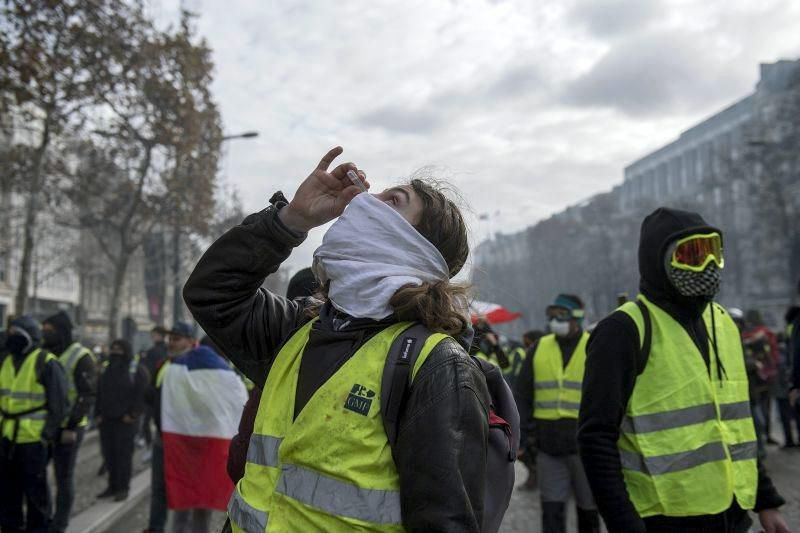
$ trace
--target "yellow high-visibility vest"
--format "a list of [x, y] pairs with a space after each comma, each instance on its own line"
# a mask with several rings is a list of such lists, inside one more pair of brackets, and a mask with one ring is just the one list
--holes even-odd
[[[84, 357], [88, 356], [95, 362], [94, 354], [87, 348], [77, 342], [73, 342], [58, 358], [59, 362], [64, 369], [67, 378], [68, 388], [68, 399], [70, 408], [75, 404], [78, 395], [74, 377], [74, 372], [79, 361]], [[84, 427], [88, 425], [88, 416], [84, 416], [79, 423], [77, 427]], [[61, 427], [66, 427], [68, 420], [65, 420]]]
[[[748, 383], [739, 331], [728, 313], [719, 305], [710, 303], [703, 315], [709, 338], [709, 368], [700, 351], [683, 327], [666, 312], [640, 295], [650, 317], [651, 345], [646, 367], [637, 378], [622, 424], [618, 444], [627, 491], [640, 516], [690, 516], [716, 514], [729, 508], [734, 497], [742, 509], [754, 508], [757, 484], [757, 444], [749, 401]], [[635, 302], [628, 302], [619, 308], [635, 321], [642, 342], [645, 336], [645, 324], [643, 314]]]
[[[11, 354], [5, 357], [0, 368], [0, 424], [2, 428], [2, 437], [20, 444], [40, 442], [47, 415], [46, 394], [44, 386], [39, 382], [36, 373], [36, 365], [41, 349], [36, 349], [28, 354], [17, 372], [14, 367]], [[56, 359], [53, 354], [47, 353], [45, 357], [45, 364], [51, 360]]]
[[[294, 408], [296, 389], [302, 355], [313, 323], [307, 324], [289, 339], [274, 361], [264, 387], [248, 450], [244, 477], [239, 481], [229, 503], [228, 512], [233, 531], [250, 533], [266, 531], [403, 531], [400, 506], [399, 479], [380, 411], [381, 385], [385, 362], [393, 341], [412, 324], [406, 322], [390, 326], [370, 339], [317, 390], [295, 419]], [[425, 342], [411, 374], [413, 378], [436, 344], [448, 336], [434, 333]]]
[[585, 367], [586, 347], [589, 336], [588, 332], [583, 332], [565, 369], [561, 350], [555, 335], [551, 334], [541, 338], [532, 359], [534, 374], [534, 408], [533, 417], [537, 419], [550, 420], [569, 418], [577, 419], [581, 400], [581, 390]]

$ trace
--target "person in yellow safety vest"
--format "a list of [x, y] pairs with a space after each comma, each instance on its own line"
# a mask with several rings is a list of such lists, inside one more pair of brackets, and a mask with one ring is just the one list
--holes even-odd
[[50, 530], [52, 509], [47, 478], [48, 449], [58, 434], [59, 428], [67, 412], [67, 380], [63, 369], [53, 354], [39, 347], [41, 339], [41, 330], [37, 322], [29, 316], [22, 316], [12, 321], [7, 332], [5, 348], [0, 354], [0, 531], [9, 532], [25, 531], [46, 532]]
[[[519, 488], [524, 491], [530, 491], [538, 489], [536, 474], [536, 463], [537, 451], [533, 434], [527, 434], [524, 447], [520, 445], [518, 457], [529, 472], [526, 480]], [[522, 343], [524, 352], [518, 365], [518, 369], [515, 373], [515, 386], [524, 367], [530, 361], [538, 341], [545, 333], [539, 330], [529, 330], [522, 335]]]
[[[444, 531], [477, 532], [482, 529], [486, 475], [487, 444], [489, 395], [481, 371], [458, 340], [471, 330], [464, 292], [449, 281], [462, 268], [469, 252], [466, 227], [458, 208], [434, 184], [417, 179], [374, 195], [363, 192], [347, 178], [350, 170], [356, 183], [366, 178], [351, 162], [328, 169], [343, 149], [335, 147], [301, 185], [288, 205], [282, 198], [221, 236], [202, 257], [183, 290], [184, 299], [197, 321], [229, 357], [263, 391], [243, 475], [230, 501], [228, 531]], [[435, 332], [423, 345], [416, 365], [409, 372], [412, 382], [399, 417], [396, 445], [390, 446], [380, 409], [382, 377], [389, 346], [415, 320]], [[315, 253], [313, 270], [325, 294], [311, 306], [262, 289], [265, 277], [274, 272], [311, 229], [336, 219]]]
[[68, 396], [70, 409], [59, 433], [56, 437], [52, 453], [56, 482], [55, 511], [52, 528], [54, 533], [63, 533], [67, 528], [75, 495], [74, 476], [77, 454], [88, 424], [88, 416], [96, 397], [97, 370], [93, 352], [73, 339], [73, 323], [65, 311], [59, 311], [42, 322], [43, 347], [55, 355], [64, 368], [68, 383]]
[[528, 421], [523, 426], [521, 447], [530, 448], [526, 439], [534, 437], [536, 450], [536, 469], [542, 506], [542, 529], [544, 533], [564, 532], [566, 527], [566, 506], [572, 492], [577, 506], [578, 530], [582, 533], [599, 531], [599, 517], [578, 455], [577, 442], [577, 422], [585, 360], [585, 350], [588, 334], [583, 330], [584, 305], [580, 297], [570, 294], [559, 294], [552, 305], [545, 308], [550, 333], [544, 336], [529, 350], [530, 356], [522, 369], [515, 388], [515, 395], [522, 420]]
[[777, 508], [784, 503], [758, 460], [756, 437], [749, 401], [748, 382], [740, 334], [729, 313], [715, 301], [724, 264], [722, 231], [709, 225], [698, 213], [662, 207], [647, 216], [642, 224], [639, 247], [640, 293], [636, 301], [627, 302], [597, 325], [589, 342], [579, 425], [579, 440], [582, 459], [601, 513], [610, 533], [697, 531], [729, 533], [749, 530], [748, 509], [758, 513], [763, 531], [771, 533], [790, 532]]

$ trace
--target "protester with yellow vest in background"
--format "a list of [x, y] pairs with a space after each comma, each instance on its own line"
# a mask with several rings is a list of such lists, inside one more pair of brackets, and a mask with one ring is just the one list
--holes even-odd
[[43, 347], [55, 355], [65, 370], [68, 386], [69, 411], [60, 431], [55, 439], [53, 451], [53, 460], [56, 482], [55, 514], [53, 518], [52, 531], [59, 533], [63, 533], [67, 528], [75, 494], [74, 475], [78, 450], [88, 426], [88, 417], [96, 396], [97, 370], [93, 352], [73, 339], [73, 324], [65, 311], [59, 311], [42, 322]]
[[[0, 509], [0, 531], [12, 533], [25, 531], [43, 533], [50, 530], [52, 509], [47, 481], [47, 463], [49, 459], [49, 448], [57, 436], [62, 422], [67, 412], [67, 381], [63, 369], [54, 355], [39, 347], [41, 339], [41, 329], [35, 320], [26, 315], [12, 321], [7, 332], [4, 355], [0, 359]], [[23, 502], [27, 514], [23, 514]]]
[[724, 262], [721, 232], [695, 213], [662, 207], [647, 217], [642, 224], [639, 248], [640, 293], [637, 301], [626, 303], [597, 326], [589, 343], [580, 419], [579, 440], [582, 459], [596, 499], [609, 532], [643, 532], [654, 533], [703, 531], [729, 533], [749, 530], [748, 509], [758, 513], [763, 530], [769, 533], [787, 533], [789, 529], [777, 508], [784, 503], [758, 461], [756, 437], [749, 403], [748, 382], [739, 331], [727, 311], [713, 300], [718, 291]]
[[566, 505], [573, 492], [577, 507], [579, 533], [599, 532], [599, 517], [578, 455], [577, 442], [577, 422], [586, 353], [585, 349], [589, 334], [583, 330], [584, 304], [578, 296], [561, 293], [546, 310], [550, 333], [539, 339], [529, 351], [531, 355], [520, 372], [515, 390], [515, 395], [523, 424], [521, 449], [530, 448], [527, 439], [535, 440], [537, 462], [536, 469], [542, 505], [542, 529], [544, 533], [558, 533], [566, 530]]
[[[228, 356], [263, 392], [249, 447], [244, 477], [239, 481], [229, 506], [230, 531], [443, 531], [478, 532], [483, 526], [487, 450], [489, 395], [480, 367], [465, 351], [471, 329], [463, 290], [449, 282], [460, 270], [468, 257], [467, 229], [457, 207], [439, 189], [421, 179], [371, 195], [349, 181], [348, 170], [356, 183], [366, 178], [351, 162], [327, 170], [342, 150], [335, 147], [300, 186], [290, 204], [280, 200], [224, 234], [207, 250], [184, 287], [184, 298], [197, 321]], [[416, 365], [408, 371], [412, 382], [400, 414], [395, 445], [390, 445], [381, 412], [382, 379], [387, 355], [394, 341], [416, 320], [434, 333], [423, 342]], [[262, 284], [306, 237], [309, 230], [335, 219], [316, 252], [313, 269], [324, 294], [312, 307], [262, 289]]]

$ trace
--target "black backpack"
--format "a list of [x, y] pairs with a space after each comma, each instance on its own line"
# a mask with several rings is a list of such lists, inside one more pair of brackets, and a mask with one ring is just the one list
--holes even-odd
[[[514, 487], [514, 468], [520, 436], [520, 421], [513, 395], [499, 368], [493, 364], [471, 357], [472, 361], [481, 369], [485, 378], [491, 401], [489, 416], [489, 433], [487, 449], [487, 475], [485, 491], [482, 531], [493, 533], [499, 530], [504, 515], [508, 507]], [[415, 324], [403, 332], [394, 342], [389, 352], [382, 379], [381, 410], [387, 436], [391, 447], [396, 443], [400, 414], [403, 410], [411, 384], [411, 372], [425, 342], [432, 333], [422, 324]]]

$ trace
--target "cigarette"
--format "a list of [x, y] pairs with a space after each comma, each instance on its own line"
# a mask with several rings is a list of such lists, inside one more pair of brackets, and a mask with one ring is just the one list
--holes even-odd
[[346, 174], [354, 185], [356, 185], [363, 192], [367, 192], [367, 189], [363, 182], [355, 171], [349, 169]]

